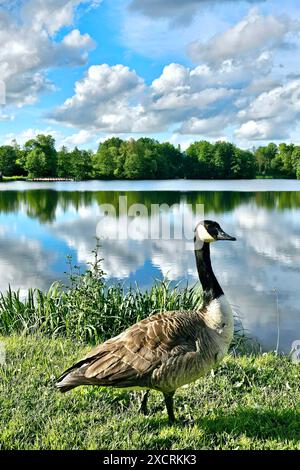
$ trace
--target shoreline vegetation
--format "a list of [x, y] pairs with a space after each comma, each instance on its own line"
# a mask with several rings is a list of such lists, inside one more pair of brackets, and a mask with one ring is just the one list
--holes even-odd
[[184, 151], [168, 142], [161, 143], [151, 138], [144, 138], [124, 140], [116, 137], [110, 138], [99, 144], [97, 151], [87, 150], [81, 150], [75, 147], [72, 151], [65, 147], [56, 150], [55, 139], [50, 135], [41, 134], [25, 143], [22, 147], [14, 140], [11, 145], [0, 145], [0, 174], [4, 181], [19, 180], [49, 179], [58, 178], [65, 180], [87, 180], [91, 179], [110, 180], [130, 180], [189, 179], [243, 179], [266, 178], [281, 178], [300, 179], [300, 146], [282, 143], [278, 145], [273, 143], [250, 150], [244, 150], [229, 142], [221, 141], [213, 143], [202, 140], [193, 143]]
[[290, 357], [261, 352], [260, 347], [237, 325], [230, 352], [220, 366], [213, 373], [178, 391], [174, 399], [182, 409], [177, 423], [170, 428], [159, 392], [150, 394], [150, 415], [145, 417], [137, 413], [139, 393], [99, 387], [81, 387], [64, 396], [54, 390], [55, 377], [89, 350], [91, 346], [117, 334], [133, 323], [157, 311], [198, 308], [202, 301], [202, 293], [198, 286], [171, 286], [165, 281], [155, 283], [148, 291], [141, 292], [136, 286], [126, 290], [121, 284], [107, 285], [97, 247], [94, 251], [94, 261], [84, 273], [68, 257], [69, 273], [68, 285], [57, 282], [47, 291], [30, 290], [26, 298], [22, 298], [19, 292], [9, 291], [0, 295], [0, 342], [5, 346], [6, 362], [0, 366], [0, 391], [1, 403], [0, 426], [0, 449], [162, 449], [300, 449], [300, 420], [299, 365], [293, 364]]
[[[94, 259], [84, 273], [79, 266], [73, 265], [71, 256], [67, 257], [68, 272], [66, 273], [68, 282], [58, 281], [52, 284], [48, 290], [29, 289], [26, 295], [21, 295], [20, 291], [13, 291], [10, 287], [6, 292], [0, 293], [0, 335], [22, 334], [23, 335], [40, 334], [50, 338], [62, 337], [86, 344], [95, 345], [121, 333], [126, 328], [152, 314], [165, 311], [180, 310], [194, 310], [201, 307], [203, 300], [202, 290], [198, 284], [192, 286], [180, 283], [173, 285], [167, 280], [157, 280], [148, 290], [141, 290], [137, 285], [126, 287], [121, 283], [108, 284], [101, 266], [103, 260], [99, 255], [100, 246], [98, 240], [96, 247], [93, 251]], [[236, 329], [231, 349], [242, 351], [254, 351], [259, 349], [258, 345], [245, 334], [240, 323], [236, 321]]]

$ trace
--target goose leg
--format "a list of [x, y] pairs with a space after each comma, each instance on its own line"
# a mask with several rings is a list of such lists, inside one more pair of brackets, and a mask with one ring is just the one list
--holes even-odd
[[148, 414], [147, 403], [150, 390], [147, 390], [143, 392], [141, 404], [140, 408], [140, 412], [145, 415], [147, 415]]
[[168, 414], [169, 422], [171, 424], [175, 422], [175, 418], [173, 405], [173, 401], [174, 393], [176, 392], [170, 392], [168, 393], [164, 393], [164, 397], [167, 410]]

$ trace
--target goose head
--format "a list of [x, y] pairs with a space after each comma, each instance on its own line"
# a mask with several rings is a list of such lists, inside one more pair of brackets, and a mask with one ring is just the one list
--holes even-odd
[[209, 220], [203, 220], [196, 225], [195, 232], [195, 242], [202, 243], [200, 244], [207, 243], [211, 243], [216, 241], [223, 240], [235, 241], [237, 239], [229, 235], [223, 230], [217, 222]]

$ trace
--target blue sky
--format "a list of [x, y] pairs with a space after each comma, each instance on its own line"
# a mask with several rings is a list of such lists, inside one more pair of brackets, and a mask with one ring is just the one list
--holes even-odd
[[[214, 140], [228, 139], [246, 148], [272, 141], [300, 142], [300, 76], [299, 61], [300, 5], [298, 1], [256, 0], [109, 0], [0, 0], [0, 143], [9, 143], [15, 137], [21, 144], [38, 133], [52, 133], [59, 145], [95, 148], [99, 142], [114, 134], [124, 138], [146, 135], [186, 146], [192, 141], [202, 139]], [[4, 83], [6, 91], [4, 103]]]

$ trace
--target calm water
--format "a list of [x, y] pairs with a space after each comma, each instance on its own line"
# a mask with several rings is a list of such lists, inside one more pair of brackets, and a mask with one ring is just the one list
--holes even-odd
[[[183, 217], [192, 226], [196, 217], [197, 205], [204, 204], [206, 218], [217, 220], [226, 231], [238, 239], [236, 243], [222, 242], [214, 244], [212, 248], [213, 266], [224, 290], [246, 329], [258, 338], [266, 350], [274, 349], [277, 341], [277, 295], [279, 307], [280, 337], [280, 350], [290, 351], [292, 342], [300, 337], [300, 181], [258, 180], [254, 181], [217, 181], [101, 182], [67, 183], [0, 183], [0, 290], [5, 291], [9, 285], [24, 292], [30, 287], [45, 289], [55, 280], [63, 278], [66, 267], [66, 256], [71, 254], [75, 263], [84, 264], [91, 259], [91, 251], [95, 244], [96, 231], [105, 238], [101, 241], [104, 260], [104, 269], [111, 281], [118, 279], [128, 283], [138, 282], [140, 286], [147, 287], [157, 278], [165, 276], [173, 281], [188, 280], [192, 285], [197, 279], [193, 252], [188, 239], [152, 240], [147, 235], [158, 220], [169, 223], [173, 234]], [[132, 208], [132, 214], [127, 216], [120, 214], [119, 196], [126, 196], [128, 207]], [[125, 225], [130, 226], [132, 239], [115, 240], [117, 233], [125, 234]], [[109, 214], [104, 218], [104, 203], [116, 208], [116, 218]], [[153, 205], [166, 204], [160, 210], [159, 214], [151, 212]]]

